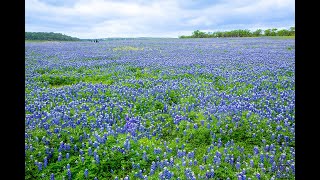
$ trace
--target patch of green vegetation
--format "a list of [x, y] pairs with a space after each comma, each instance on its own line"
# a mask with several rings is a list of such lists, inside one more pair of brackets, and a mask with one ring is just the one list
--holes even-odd
[[294, 49], [296, 47], [292, 46], [287, 47], [287, 51], [288, 49], [289, 51]]
[[46, 82], [51, 86], [58, 86], [71, 85], [79, 82], [80, 80], [79, 78], [67, 76], [54, 76], [44, 75], [39, 78], [40, 83], [41, 82]]
[[132, 72], [135, 73], [138, 71], [141, 71], [142, 69], [143, 68], [139, 67], [128, 66], [127, 69]]
[[188, 131], [188, 135], [192, 135], [191, 136], [187, 136], [188, 144], [188, 146], [189, 144], [191, 149], [198, 148], [202, 148], [207, 146], [211, 144], [212, 138], [210, 135], [210, 130], [202, 126], [197, 129], [195, 129], [193, 128]]
[[164, 104], [162, 102], [156, 101], [155, 101], [154, 105], [155, 103], [154, 108], [157, 110], [163, 110], [164, 108]]
[[168, 98], [167, 102], [168, 100], [169, 105], [177, 104], [180, 100], [180, 96], [177, 90], [169, 90], [169, 92], [168, 90], [166, 94]]
[[51, 71], [47, 68], [38, 68], [40, 69], [36, 69], [35, 72], [40, 74], [44, 74], [48, 72], [49, 72]]
[[274, 39], [295, 39], [295, 36], [266, 36], [266, 37]]
[[189, 97], [185, 97], [180, 99], [180, 103], [183, 104], [187, 103], [190, 104], [198, 102], [197, 101], [197, 99], [196, 98], [192, 96], [187, 96]]
[[114, 83], [115, 81], [116, 80], [112, 79], [112, 75], [110, 74], [105, 74], [107, 75], [93, 76], [89, 76], [85, 77], [82, 79], [84, 83], [85, 82], [89, 82], [95, 84], [101, 83], [106, 85], [110, 85]]
[[[105, 73], [101, 75], [95, 75], [98, 73], [93, 70], [85, 70], [84, 68], [74, 69], [70, 69], [64, 68], [64, 70], [59, 70], [55, 69], [51, 70], [45, 69], [41, 69], [35, 70], [39, 73], [43, 75], [40, 76], [35, 78], [35, 80], [44, 83], [42, 82], [46, 82], [52, 87], [59, 87], [68, 85], [72, 85], [80, 82], [84, 82], [96, 84], [100, 83], [108, 85], [115, 83], [118, 73], [116, 72], [112, 74], [109, 74]], [[73, 73], [76, 73], [74, 72], [85, 74], [81, 76]], [[68, 74], [65, 73], [70, 73]]]
[[151, 78], [158, 79], [158, 76], [152, 74], [147, 72], [143, 72], [143, 71], [138, 69], [134, 74], [135, 79], [142, 79]]
[[144, 50], [143, 46], [142, 48], [130, 46], [120, 46], [122, 47], [118, 47], [111, 49], [114, 51], [135, 51]]
[[285, 75], [290, 77], [294, 76], [295, 72], [293, 71], [286, 71]]

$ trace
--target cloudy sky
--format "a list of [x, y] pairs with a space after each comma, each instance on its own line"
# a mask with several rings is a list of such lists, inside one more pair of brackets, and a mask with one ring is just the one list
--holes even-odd
[[295, 0], [25, 0], [25, 7], [25, 27], [27, 32], [56, 32], [80, 38], [132, 37], [177, 37], [180, 35], [190, 35], [195, 30], [200, 30], [208, 32], [241, 29], [245, 29], [254, 30], [259, 28], [263, 29], [272, 28], [288, 28], [295, 25]]

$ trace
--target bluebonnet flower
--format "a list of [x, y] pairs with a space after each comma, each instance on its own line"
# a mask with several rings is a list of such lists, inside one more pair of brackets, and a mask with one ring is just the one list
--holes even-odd
[[87, 178], [88, 178], [88, 169], [85, 169], [84, 172], [84, 177]]
[[43, 162], [44, 167], [47, 167], [48, 161], [47, 162], [47, 157], [44, 157], [44, 164]]
[[63, 149], [64, 151], [64, 144], [62, 140], [60, 143], [60, 145], [58, 150], [60, 153]]
[[291, 169], [293, 174], [295, 174], [295, 164], [293, 162], [290, 166]]
[[54, 175], [55, 174], [51, 173], [50, 178], [50, 180], [54, 180]]
[[96, 141], [94, 141], [93, 145], [96, 149], [98, 145], [98, 142]]
[[92, 150], [90, 146], [88, 149], [88, 155], [91, 156], [92, 154]]
[[242, 175], [242, 180], [246, 180], [246, 175], [244, 175], [246, 174]]
[[182, 160], [182, 166], [186, 166], [186, 161], [184, 160]]
[[172, 157], [170, 157], [170, 161], [169, 161], [171, 168], [174, 164], [174, 158]]
[[135, 172], [135, 177], [137, 177], [141, 179], [143, 179], [143, 176], [141, 168], [136, 174]]
[[62, 155], [63, 154], [59, 153], [58, 158], [58, 162], [62, 160]]
[[210, 172], [208, 169], [207, 171], [205, 175], [205, 176], [207, 179], [212, 178], [214, 178], [214, 174], [215, 176], [214, 171], [213, 169], [210, 169]]
[[256, 176], [258, 180], [260, 180], [260, 173], [256, 173]]
[[198, 124], [196, 123], [194, 123], [194, 129], [198, 129]]
[[239, 170], [240, 168], [240, 163], [238, 161], [236, 164], [236, 169]]
[[70, 151], [71, 147], [70, 149], [70, 144], [68, 143], [66, 143], [64, 147], [66, 149], [64, 150]]
[[67, 173], [68, 179], [71, 179], [71, 170], [69, 169], [67, 169]]
[[275, 136], [274, 132], [273, 134], [272, 132], [271, 139], [272, 140], [274, 140]]
[[264, 161], [264, 154], [262, 152], [260, 155], [260, 162], [263, 163]]
[[190, 158], [190, 159], [194, 158], [195, 154], [194, 151], [192, 151], [188, 153], [188, 158]]
[[38, 166], [38, 170], [41, 171], [42, 169], [42, 162], [38, 162], [37, 164]]
[[278, 134], [277, 138], [277, 142], [280, 142], [281, 140], [282, 135], [280, 134]]
[[143, 160], [147, 161], [147, 156], [146, 151], [143, 151]]
[[193, 162], [191, 158], [189, 161], [189, 166], [192, 166], [193, 164]]
[[94, 158], [97, 154], [97, 149], [95, 149], [93, 153]]
[[198, 163], [196, 159], [195, 158], [194, 162], [195, 167]]
[[255, 145], [254, 149], [254, 153], [256, 156], [259, 152], [258, 146], [257, 148]]
[[254, 166], [254, 162], [251, 158], [250, 162], [250, 166], [253, 168]]
[[99, 164], [100, 164], [100, 162], [99, 155], [96, 155], [95, 158], [96, 163]]
[[153, 160], [150, 168], [150, 175], [153, 175], [156, 169], [156, 164]]
[[210, 129], [211, 127], [209, 123], [207, 125], [207, 129]]

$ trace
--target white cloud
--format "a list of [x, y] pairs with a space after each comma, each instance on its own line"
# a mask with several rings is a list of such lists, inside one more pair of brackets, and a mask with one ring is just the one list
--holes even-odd
[[[247, 24], [248, 28], [259, 25], [267, 27], [275, 23], [282, 22], [291, 24], [294, 23], [294, 0], [221, 0], [216, 3], [208, 4], [193, 8], [189, 8], [194, 4], [197, 5], [195, 1], [170, 0], [156, 1], [132, 1], [128, 0], [124, 1], [88, 0], [84, 0], [74, 1], [72, 5], [64, 6], [54, 5], [37, 0], [26, 0], [26, 31], [40, 31], [61, 32], [72, 36], [76, 36], [82, 38], [94, 38], [132, 36], [167, 36], [177, 37], [182, 32], [191, 32], [197, 29], [201, 30], [208, 29], [216, 30], [222, 27], [236, 29], [241, 25]], [[205, 1], [200, 2], [205, 4]], [[188, 6], [188, 8], [183, 7]]]

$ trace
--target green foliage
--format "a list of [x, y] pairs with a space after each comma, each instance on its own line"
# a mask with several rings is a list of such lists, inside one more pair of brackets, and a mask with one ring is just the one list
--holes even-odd
[[205, 147], [211, 144], [212, 139], [210, 135], [210, 130], [204, 127], [199, 127], [201, 128], [195, 129], [190, 130], [188, 134], [191, 134], [191, 136], [187, 136], [188, 141], [190, 144], [192, 149], [197, 148]]
[[171, 90], [167, 92], [168, 99], [169, 103], [169, 105], [172, 105], [173, 103], [176, 104], [179, 102], [180, 98], [180, 97], [177, 91], [173, 90]]
[[164, 104], [158, 101], [156, 101], [155, 104], [155, 109], [159, 110], [163, 110], [164, 106]]
[[46, 32], [25, 32], [25, 40], [38, 40], [55, 41], [78, 41], [81, 39], [73, 37], [65, 35], [60, 33]]
[[262, 34], [262, 29], [258, 29], [252, 33], [254, 34], [252, 35], [257, 36], [261, 36]]
[[45, 75], [40, 78], [40, 81], [45, 82], [47, 82], [49, 85], [54, 86], [58, 86], [71, 85], [76, 83], [79, 82], [79, 79], [75, 77], [69, 76], [51, 76]]
[[264, 35], [267, 36], [271, 36], [271, 29], [268, 29], [264, 30]]
[[135, 47], [131, 46], [120, 46], [122, 47], [118, 47], [111, 49], [114, 51], [135, 51], [144, 50], [144, 48]]
[[289, 30], [284, 29], [278, 30], [277, 28], [269, 29], [264, 30], [264, 34], [262, 34], [263, 30], [262, 29], [258, 29], [252, 32], [250, 30], [244, 29], [246, 30], [240, 30], [242, 29], [228, 31], [220, 32], [222, 31], [212, 32], [202, 32], [199, 30], [194, 31], [191, 36], [189, 36], [183, 35], [178, 37], [181, 38], [207, 38], [226, 37], [251, 37], [268, 36], [294, 36], [295, 34], [295, 28], [291, 26]]

